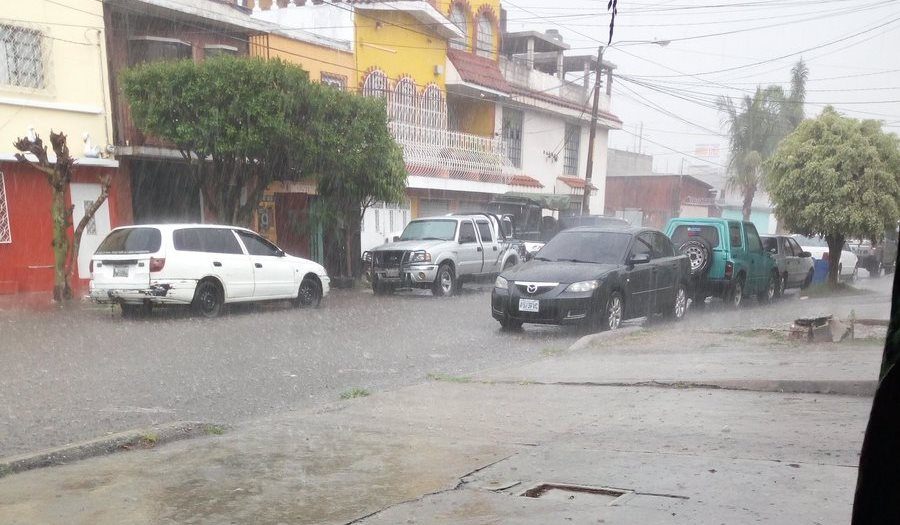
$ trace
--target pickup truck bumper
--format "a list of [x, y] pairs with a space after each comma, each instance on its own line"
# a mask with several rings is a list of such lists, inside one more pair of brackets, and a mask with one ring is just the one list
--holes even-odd
[[435, 281], [437, 274], [437, 266], [430, 264], [413, 264], [405, 265], [399, 269], [393, 269], [373, 268], [370, 272], [370, 280], [391, 284], [397, 286], [410, 286], [429, 285]]

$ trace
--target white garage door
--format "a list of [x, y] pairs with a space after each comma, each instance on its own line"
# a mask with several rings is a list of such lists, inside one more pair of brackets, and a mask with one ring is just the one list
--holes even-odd
[[445, 215], [449, 213], [449, 200], [433, 199], [420, 199], [419, 203], [418, 216], [419, 218], [423, 217], [440, 216]]

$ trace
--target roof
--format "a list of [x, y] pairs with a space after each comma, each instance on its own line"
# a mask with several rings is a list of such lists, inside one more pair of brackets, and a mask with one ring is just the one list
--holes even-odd
[[534, 51], [538, 52], [549, 51], [558, 51], [570, 49], [569, 45], [563, 42], [561, 37], [557, 34], [534, 31], [520, 31], [518, 32], [505, 32], [502, 36], [504, 52], [512, 52], [517, 46], [518, 41], [526, 41], [533, 38], [535, 40], [534, 45]]
[[504, 78], [496, 61], [462, 50], [448, 49], [447, 56], [464, 82], [473, 84], [505, 93], [509, 93], [510, 87]]
[[[581, 104], [558, 96], [524, 87], [515, 85], [510, 85], [510, 91], [514, 94], [524, 95], [539, 100], [572, 110], [581, 112], [590, 118], [590, 106], [586, 104]], [[598, 110], [598, 119], [605, 120], [621, 127], [623, 123], [619, 118], [611, 113], [602, 110]], [[597, 123], [603, 125], [602, 121]]]
[[173, 13], [178, 13], [182, 18], [196, 22], [231, 27], [258, 33], [266, 33], [276, 28], [273, 24], [251, 18], [250, 13], [247, 9], [231, 4], [209, 0], [103, 0], [107, 5], [120, 6], [135, 14], [172, 18]]
[[[557, 179], [572, 188], [577, 189], [584, 189], [585, 185], [585, 180], [577, 177], [558, 176]], [[591, 183], [591, 190], [599, 189]]]
[[[589, 55], [569, 55], [564, 57], [563, 64], [563, 68], [565, 72], [576, 71], [583, 71], [584, 63], [588, 62], [589, 66], [592, 71], [596, 69], [597, 59], [598, 57], [594, 54]], [[603, 69], [612, 70], [617, 68], [616, 64], [605, 60], [602, 61]]]
[[525, 175], [514, 175], [511, 179], [509, 184], [515, 186], [531, 187], [540, 188], [544, 187], [542, 183], [538, 180], [529, 176]]
[[445, 38], [463, 38], [467, 36], [429, 2], [424, 0], [343, 0], [347, 3], [354, 5], [357, 10], [364, 11], [380, 11], [393, 12], [402, 11], [414, 18], [430, 31]]

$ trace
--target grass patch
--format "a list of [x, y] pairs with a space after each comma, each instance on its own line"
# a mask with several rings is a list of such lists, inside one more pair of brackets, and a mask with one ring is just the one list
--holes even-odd
[[343, 400], [346, 400], [363, 397], [366, 397], [370, 395], [370, 393], [366, 388], [355, 387], [341, 393], [339, 397]]
[[426, 375], [426, 379], [432, 381], [438, 381], [454, 383], [470, 383], [472, 380], [472, 378], [467, 376], [457, 376], [448, 374], [436, 373], [429, 373]]
[[566, 350], [561, 347], [546, 347], [541, 350], [542, 356], [547, 357], [551, 357], [560, 354]]
[[205, 425], [204, 432], [209, 435], [220, 435], [224, 434], [225, 430], [224, 426], [218, 425], [214, 425]]

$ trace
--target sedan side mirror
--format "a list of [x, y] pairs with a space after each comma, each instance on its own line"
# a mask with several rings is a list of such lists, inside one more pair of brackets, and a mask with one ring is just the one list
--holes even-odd
[[629, 258], [628, 263], [632, 265], [641, 264], [645, 264], [649, 263], [651, 259], [650, 254], [643, 253], [641, 254], [637, 254], [633, 255]]
[[801, 251], [799, 255], [800, 257], [807, 258], [812, 257], [811, 253], [807, 251]]
[[280, 249], [276, 252], [276, 256], [279, 257], [284, 257], [286, 256], [286, 252], [284, 250]]

